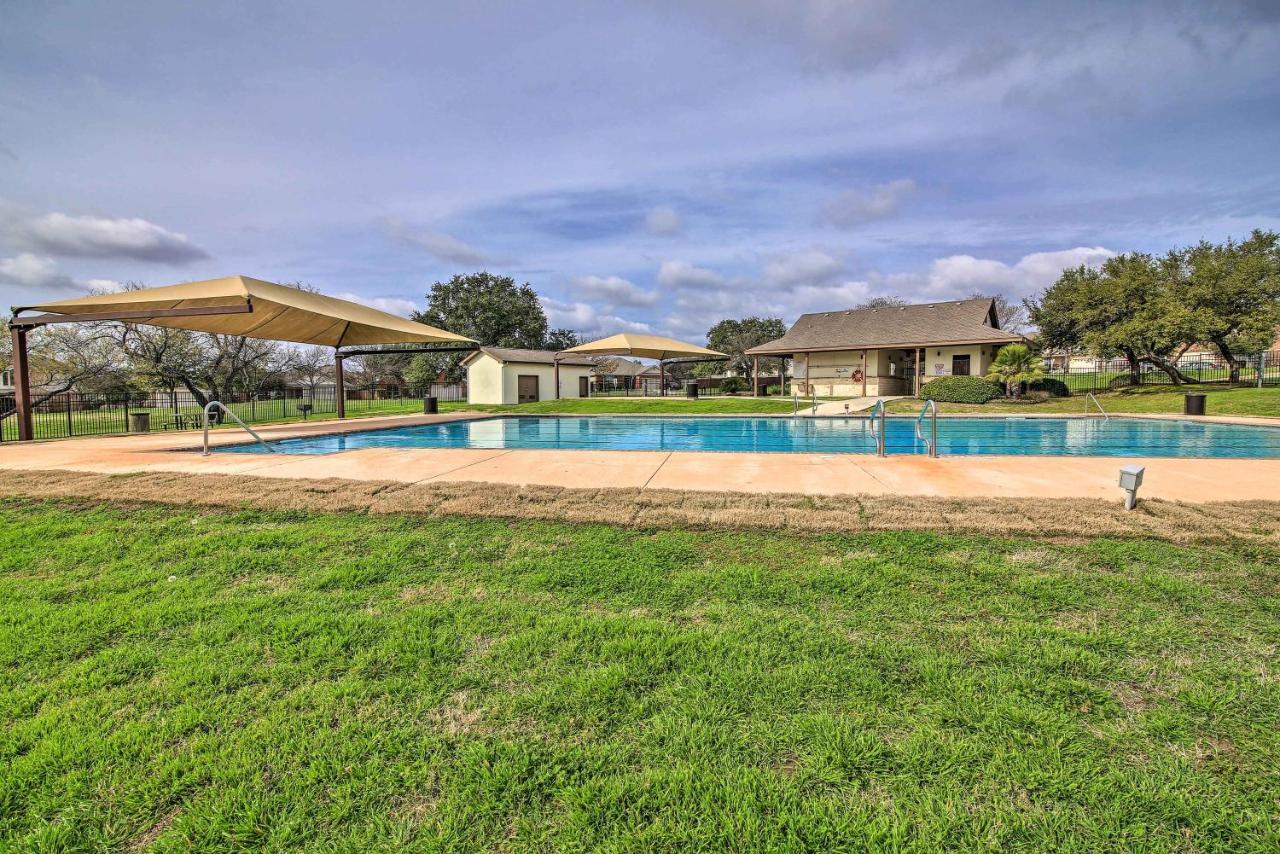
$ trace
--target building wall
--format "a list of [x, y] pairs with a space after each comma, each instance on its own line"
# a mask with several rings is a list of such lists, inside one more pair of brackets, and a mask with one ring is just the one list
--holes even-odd
[[[518, 404], [518, 377], [524, 375], [538, 376], [539, 400], [555, 399], [554, 379], [556, 370], [553, 365], [515, 363], [502, 363], [487, 354], [481, 353], [467, 366], [468, 384], [468, 402], [479, 404]], [[562, 364], [560, 368], [561, 398], [579, 398], [579, 377], [591, 377], [591, 366], [567, 365]]]
[[925, 382], [940, 376], [951, 376], [952, 357], [958, 355], [970, 355], [970, 376], [983, 377], [989, 371], [997, 348], [992, 345], [965, 345], [961, 346], [926, 348], [924, 362], [925, 366], [924, 377]]
[[467, 365], [468, 402], [479, 404], [501, 404], [506, 402], [503, 398], [504, 373], [502, 363], [486, 354], [481, 353]]
[[[855, 379], [857, 370], [863, 366], [861, 349], [800, 354], [792, 361], [798, 382], [807, 383], [820, 396], [859, 396], [863, 394], [863, 384]], [[907, 349], [866, 350], [866, 395], [871, 396], [909, 395], [914, 393], [910, 365], [911, 350]], [[995, 352], [993, 345], [967, 345], [961, 346], [924, 348], [924, 383], [939, 376], [951, 376], [952, 355], [970, 355], [971, 376], [984, 376], [990, 368]], [[806, 375], [800, 380], [801, 365]]]

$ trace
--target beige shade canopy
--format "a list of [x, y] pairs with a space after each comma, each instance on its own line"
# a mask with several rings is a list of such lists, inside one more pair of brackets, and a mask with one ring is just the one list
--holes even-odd
[[[346, 300], [242, 276], [231, 277], [64, 300], [22, 307], [67, 316], [131, 313], [130, 322], [197, 331], [334, 347], [410, 343], [473, 343], [471, 339]], [[247, 308], [233, 313], [179, 314], [184, 309]], [[148, 311], [160, 312], [161, 316], [148, 316]]]
[[695, 344], [661, 336], [627, 333], [622, 333], [567, 349], [562, 353], [588, 355], [629, 355], [644, 358], [663, 360], [678, 358], [704, 358], [711, 359], [728, 358], [727, 355]]

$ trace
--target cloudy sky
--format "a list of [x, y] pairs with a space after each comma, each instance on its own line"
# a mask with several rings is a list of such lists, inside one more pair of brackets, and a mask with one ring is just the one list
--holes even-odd
[[7, 305], [129, 280], [160, 284], [238, 273], [279, 281], [298, 280], [403, 313], [422, 302], [432, 281], [483, 268], [532, 282], [554, 322], [589, 334], [648, 329], [698, 338], [720, 317], [845, 308], [877, 293], [930, 301], [995, 290], [1020, 298], [1051, 282], [1063, 266], [1280, 225], [1280, 2], [919, 3], [908, 0], [655, 0], [651, 2], [368, 2], [330, 9], [315, 3], [0, 0], [0, 303]]

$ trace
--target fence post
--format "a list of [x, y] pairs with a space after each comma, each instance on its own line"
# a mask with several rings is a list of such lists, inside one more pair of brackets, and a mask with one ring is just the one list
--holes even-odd
[[65, 407], [67, 419], [67, 433], [68, 437], [73, 437], [72, 395], [69, 392], [65, 394]]

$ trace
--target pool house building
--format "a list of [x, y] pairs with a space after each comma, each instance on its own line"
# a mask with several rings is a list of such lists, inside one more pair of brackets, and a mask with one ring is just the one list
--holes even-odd
[[815, 394], [823, 397], [916, 395], [923, 384], [939, 376], [985, 375], [1001, 345], [1024, 342], [1024, 336], [1001, 330], [993, 299], [981, 298], [956, 301], [803, 314], [781, 338], [746, 351], [755, 358], [791, 358], [793, 387], [801, 395]]

